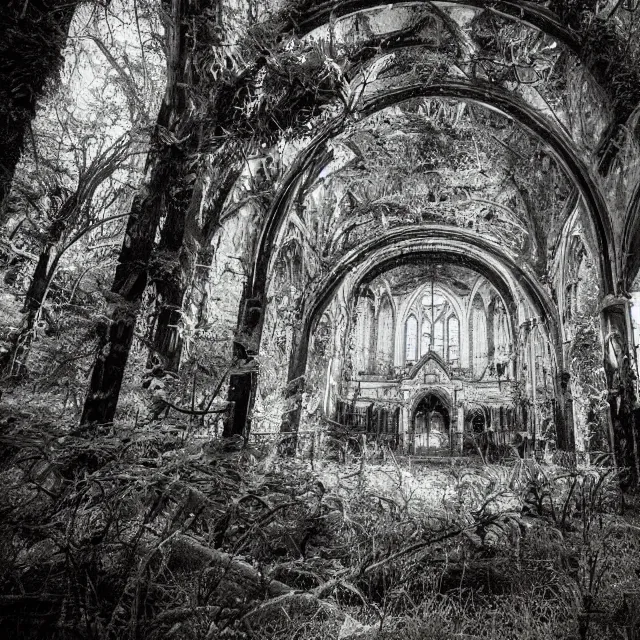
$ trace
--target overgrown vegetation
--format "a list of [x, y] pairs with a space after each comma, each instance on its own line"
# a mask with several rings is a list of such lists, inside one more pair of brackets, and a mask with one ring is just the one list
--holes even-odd
[[[567, 156], [589, 177], [597, 165], [619, 192], [634, 190], [610, 170], [622, 134], [639, 101], [636, 3], [564, 2], [547, 2], [576, 44], [572, 51], [496, 6], [470, 15], [430, 3], [365, 10], [312, 24], [333, 3], [196, 0], [89, 3], [77, 12], [74, 0], [11, 0], [0, 12], [0, 66], [0, 376], [0, 628], [4, 638], [100, 640], [338, 638], [612, 640], [640, 633], [636, 612], [640, 521], [635, 495], [622, 497], [610, 441], [638, 433], [636, 424], [607, 432], [611, 403], [619, 401], [618, 422], [632, 415], [635, 399], [628, 351], [612, 330], [608, 370], [602, 367], [601, 288], [595, 253], [582, 246], [571, 269], [563, 269], [562, 242], [573, 236], [596, 248], [603, 239], [582, 210]], [[315, 373], [288, 369], [301, 345], [308, 295], [347, 253], [394, 227], [430, 231], [448, 225], [462, 265], [464, 239], [477, 234], [476, 247], [492, 245], [484, 275], [509, 268], [501, 250], [530, 277], [525, 294], [512, 273], [500, 279], [515, 290], [513, 315], [524, 324], [541, 309], [530, 302], [536, 295], [556, 306], [566, 371], [543, 354], [529, 369], [541, 368], [549, 416], [569, 375], [583, 444], [604, 457], [556, 456], [566, 467], [518, 458], [508, 442], [491, 450], [488, 432], [466, 437], [464, 453], [480, 454], [423, 468], [348, 433], [337, 444], [319, 428], [332, 399], [324, 375], [337, 387], [351, 376], [352, 335], [330, 348], [330, 333], [356, 313], [346, 292], [331, 326], [317, 323]], [[561, 135], [564, 154], [513, 121], [510, 109]], [[522, 367], [509, 385], [516, 406], [537, 410]], [[308, 431], [280, 437], [278, 431], [300, 414]], [[623, 206], [611, 207], [611, 233], [621, 236]], [[637, 443], [629, 437], [623, 445], [637, 463]], [[251, 419], [270, 433], [251, 434]], [[528, 427], [521, 411], [513, 431]]]
[[616, 638], [626, 624], [620, 594], [634, 588], [640, 544], [638, 528], [620, 515], [621, 499], [614, 475], [609, 469], [567, 470], [521, 460], [509, 465], [464, 465], [421, 470], [396, 463], [391, 453], [385, 465], [366, 457], [347, 466], [316, 458], [313, 471], [305, 461], [279, 458], [276, 446], [244, 448], [234, 439], [219, 443], [200, 438], [185, 423], [175, 429], [125, 428], [116, 433], [106, 429], [88, 438], [70, 434], [50, 423], [30, 424], [12, 419], [2, 422], [2, 457], [0, 615], [5, 638], [274, 638], [377, 637], [448, 638], [457, 633], [470, 638]]

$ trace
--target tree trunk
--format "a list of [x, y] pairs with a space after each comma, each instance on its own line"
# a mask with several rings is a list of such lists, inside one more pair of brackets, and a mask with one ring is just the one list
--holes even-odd
[[[183, 314], [191, 307], [186, 298], [194, 287], [204, 287], [210, 274], [205, 268], [198, 271], [196, 266], [201, 256], [211, 262], [210, 246], [219, 224], [224, 205], [240, 173], [234, 149], [228, 149], [213, 156], [214, 167], [202, 172], [194, 189], [190, 189], [190, 198], [175, 196], [163, 227], [159, 250], [162, 262], [153, 277], [157, 297], [152, 339], [152, 353], [157, 353], [161, 357], [166, 368], [171, 371], [178, 371], [183, 345], [180, 329]], [[202, 208], [206, 208], [204, 224], [198, 224]], [[188, 325], [197, 326], [198, 318], [191, 318]]]
[[[126, 364], [133, 339], [138, 312], [147, 283], [149, 264], [153, 253], [155, 236], [159, 223], [164, 200], [171, 192], [174, 182], [175, 148], [169, 147], [151, 159], [148, 170], [149, 180], [134, 199], [111, 291], [112, 310], [109, 315], [110, 325], [101, 342], [97, 358], [94, 366], [81, 420], [82, 424], [98, 423], [102, 424], [111, 423], [114, 417]], [[159, 123], [167, 116], [165, 111], [159, 115]]]
[[0, 372], [7, 373], [11, 375], [20, 375], [24, 370], [24, 358], [31, 342], [33, 337], [33, 329], [48, 286], [48, 267], [51, 249], [51, 245], [47, 245], [41, 253], [28, 289], [23, 309], [24, 316], [19, 330], [12, 336], [9, 348], [0, 361]]
[[44, 92], [47, 81], [54, 77], [63, 62], [62, 51], [65, 47], [69, 29], [78, 1], [72, 0], [9, 0], [8, 4], [0, 9], [0, 222], [2, 221], [5, 202], [10, 190], [16, 166], [21, 154], [25, 138], [35, 113], [37, 102]]
[[55, 272], [55, 257], [51, 267], [51, 252], [61, 241], [67, 222], [77, 208], [77, 194], [73, 194], [65, 201], [48, 230], [44, 246], [41, 251], [28, 289], [22, 311], [25, 315], [19, 330], [12, 339], [8, 353], [0, 361], [0, 372], [8, 372], [12, 375], [19, 375], [23, 372], [27, 355], [33, 336], [33, 330]]
[[[154, 352], [161, 356], [165, 370], [176, 372], [179, 367], [182, 343], [179, 327], [183, 299], [190, 265], [193, 261], [188, 258], [188, 249], [184, 247], [185, 229], [189, 206], [194, 190], [181, 180], [181, 184], [173, 191], [172, 197], [166, 204], [166, 216], [157, 250], [157, 259], [152, 267], [150, 276], [155, 288], [155, 313], [151, 325], [153, 327], [151, 356]], [[181, 167], [179, 173], [184, 176], [187, 171]]]
[[[127, 361], [134, 335], [135, 325], [150, 272], [167, 257], [155, 244], [155, 238], [162, 216], [166, 212], [168, 225], [164, 245], [172, 250], [183, 245], [185, 214], [194, 192], [194, 184], [188, 176], [187, 167], [192, 166], [199, 150], [200, 127], [194, 125], [191, 115], [192, 102], [187, 93], [198, 89], [200, 78], [195, 58], [208, 55], [215, 46], [210, 39], [210, 15], [220, 6], [212, 0], [164, 0], [167, 17], [167, 83], [165, 95], [151, 143], [146, 169], [147, 180], [134, 199], [111, 291], [113, 307], [109, 315], [110, 325], [101, 342], [81, 420], [82, 425], [111, 423], [114, 417]], [[179, 308], [177, 290], [173, 283], [169, 283], [164, 295], [169, 310]], [[177, 230], [176, 237], [169, 242], [166, 236], [171, 229]], [[169, 313], [167, 327], [172, 322]]]

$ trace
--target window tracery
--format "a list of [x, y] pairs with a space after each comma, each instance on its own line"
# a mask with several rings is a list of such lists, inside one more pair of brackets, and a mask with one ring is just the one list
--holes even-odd
[[434, 334], [433, 351], [434, 351], [444, 358], [445, 353], [444, 328], [444, 322], [441, 318], [435, 323], [434, 330]]
[[[579, 235], [574, 235], [571, 239], [568, 251], [568, 255], [565, 280], [565, 294], [564, 317], [565, 321], [571, 325], [575, 322], [580, 312], [581, 302], [584, 286], [581, 287], [581, 282], [584, 278], [586, 251], [583, 241]], [[573, 327], [569, 325], [568, 330], [571, 336], [573, 332]]]
[[424, 355], [429, 351], [431, 344], [432, 330], [430, 321], [426, 318], [423, 318], [422, 325], [421, 339], [420, 346], [420, 358]]
[[414, 363], [417, 359], [417, 351], [418, 325], [417, 318], [412, 314], [407, 319], [405, 326], [405, 361], [408, 363]]
[[455, 314], [452, 314], [449, 318], [447, 324], [447, 360], [451, 366], [458, 366], [460, 355], [460, 324], [459, 320]]
[[420, 357], [424, 356], [431, 349], [444, 357], [445, 353], [445, 341], [444, 324], [445, 318], [450, 308], [448, 300], [440, 294], [434, 292], [433, 281], [431, 287], [431, 291], [422, 297], [421, 304], [422, 325], [420, 351]]
[[496, 364], [501, 364], [505, 363], [509, 360], [510, 350], [510, 346], [507, 313], [501, 301], [497, 302], [494, 312], [494, 332], [495, 360]]
[[384, 375], [390, 374], [393, 366], [393, 347], [394, 331], [393, 310], [388, 296], [385, 296], [381, 303], [378, 315], [377, 341], [376, 358], [377, 373]]
[[370, 373], [374, 359], [373, 358], [374, 353], [372, 347], [374, 335], [374, 310], [373, 301], [367, 297], [362, 297], [359, 301], [357, 306], [356, 335], [356, 339], [357, 349], [355, 354], [355, 369], [358, 374], [363, 373]]

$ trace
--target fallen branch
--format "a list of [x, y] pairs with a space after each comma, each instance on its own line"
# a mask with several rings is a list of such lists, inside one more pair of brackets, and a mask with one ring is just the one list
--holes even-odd
[[212, 414], [224, 413], [229, 410], [227, 405], [223, 408], [215, 409], [195, 410], [183, 408], [176, 405], [165, 399], [164, 403], [172, 409], [181, 413], [189, 415], [200, 416]]
[[196, 415], [200, 416], [212, 414], [223, 413], [229, 410], [229, 402], [224, 408], [218, 409], [210, 409], [213, 402], [219, 393], [229, 372], [236, 363], [234, 362], [227, 367], [220, 378], [212, 395], [204, 410], [185, 409], [176, 405], [165, 399], [164, 402], [171, 408], [181, 413], [189, 415]]
[[239, 575], [244, 579], [256, 585], [256, 587], [264, 586], [270, 596], [280, 596], [293, 593], [295, 590], [288, 585], [276, 580], [271, 580], [248, 563], [240, 560], [227, 553], [223, 552], [207, 547], [189, 536], [182, 534], [174, 539], [173, 552], [177, 552], [176, 546], [183, 545], [188, 548], [189, 552], [197, 554], [204, 560], [216, 565], [221, 566]]
[[361, 569], [362, 574], [366, 574], [383, 565], [393, 561], [401, 557], [415, 553], [429, 546], [457, 536], [477, 528], [481, 525], [491, 524], [497, 520], [499, 516], [495, 516], [483, 521], [474, 523], [466, 527], [455, 529], [439, 536], [410, 546], [382, 559], [375, 563], [367, 566]]

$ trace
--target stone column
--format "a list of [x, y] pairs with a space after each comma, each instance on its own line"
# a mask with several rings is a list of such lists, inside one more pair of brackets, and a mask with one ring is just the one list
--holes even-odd
[[531, 396], [531, 414], [530, 418], [531, 422], [531, 427], [532, 445], [535, 451], [536, 440], [538, 435], [537, 429], [538, 425], [537, 404], [537, 370], [536, 345], [533, 330], [536, 325], [532, 325], [532, 329], [529, 334], [529, 351], [530, 369], [529, 373], [530, 377], [532, 398]]
[[571, 374], [567, 371], [562, 371], [557, 374], [555, 383], [556, 399], [556, 413], [555, 418], [557, 442], [557, 447], [562, 450], [567, 451], [574, 451], [576, 448], [573, 408], [573, 401], [571, 396], [570, 387]]
[[285, 393], [285, 410], [282, 419], [280, 431], [283, 433], [296, 432], [299, 426], [303, 405], [305, 382], [305, 376], [302, 375], [289, 381]]
[[464, 401], [460, 399], [457, 403], [457, 421], [456, 425], [458, 442], [458, 449], [461, 454], [463, 450], [464, 428], [466, 410], [465, 406]]
[[406, 403], [407, 399], [405, 396], [405, 403], [402, 408], [401, 415], [400, 430], [399, 428], [400, 436], [401, 449], [404, 453], [408, 453], [408, 444], [409, 446], [408, 438], [410, 421], [409, 408]]
[[310, 333], [304, 320], [300, 320], [300, 326], [294, 327], [287, 385], [285, 392], [285, 412], [282, 417], [280, 429], [281, 433], [297, 432], [299, 428], [306, 382], [306, 371]]

